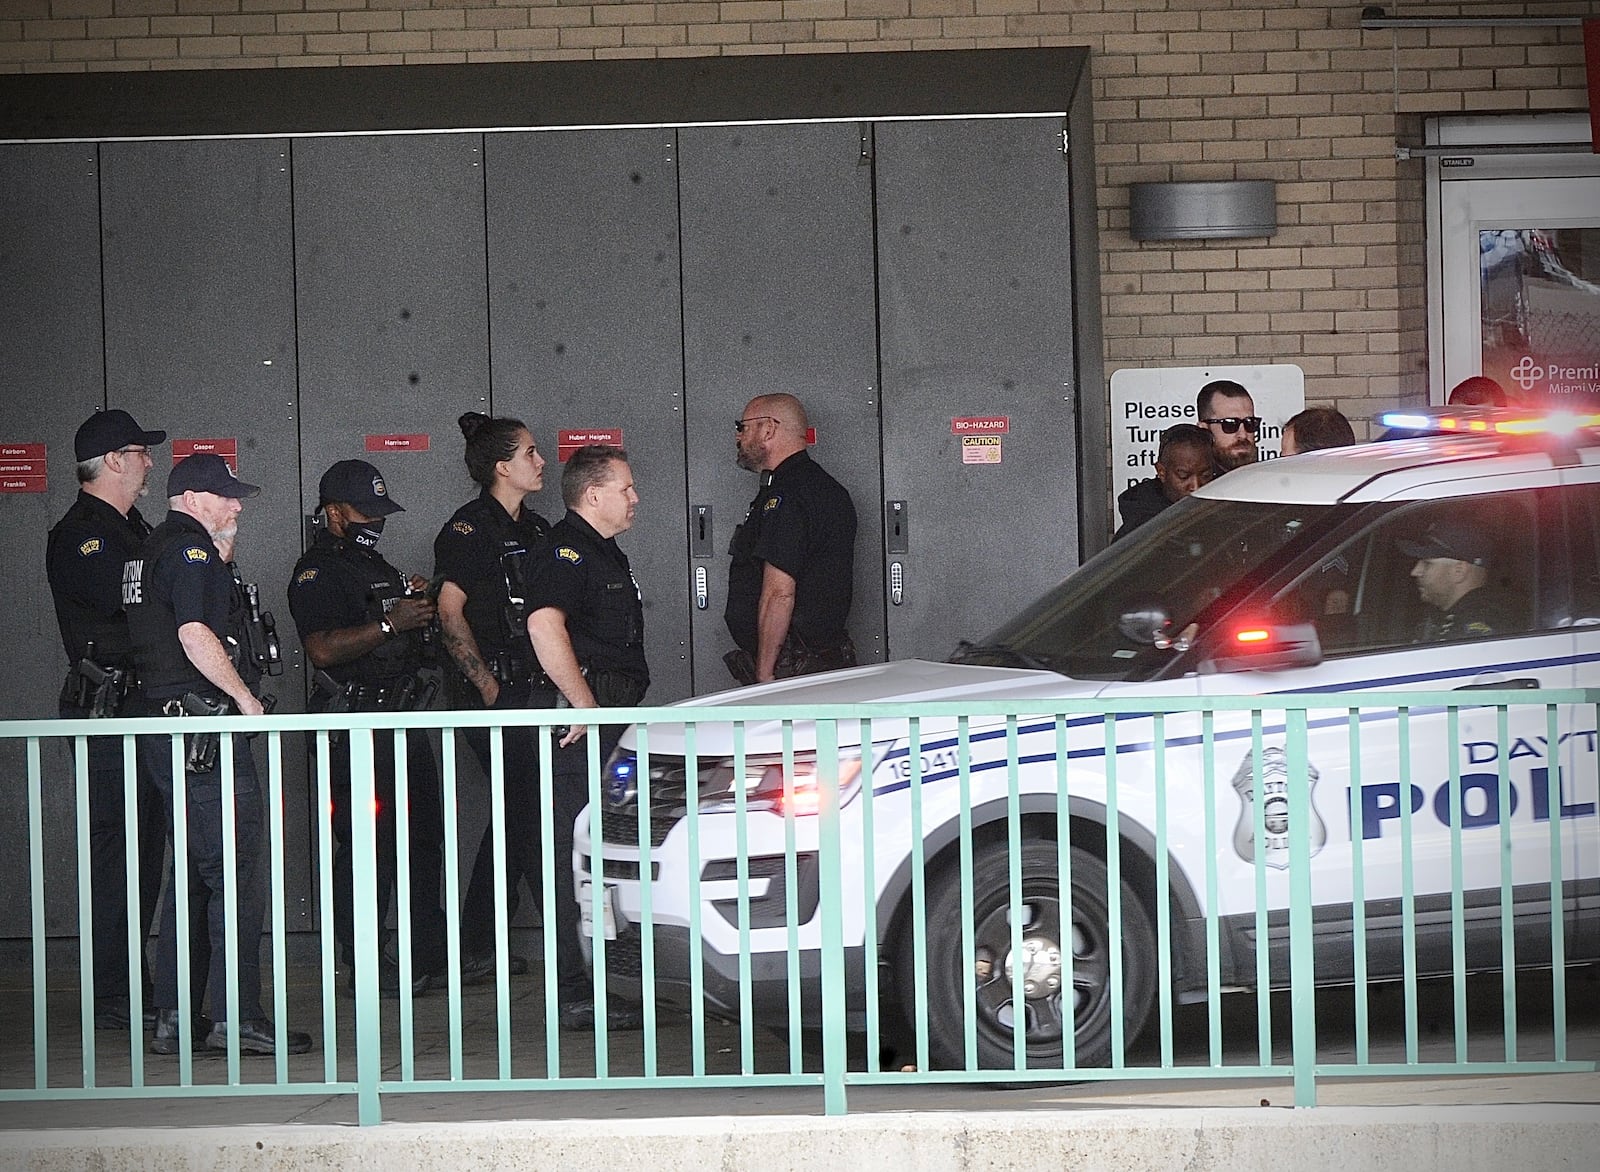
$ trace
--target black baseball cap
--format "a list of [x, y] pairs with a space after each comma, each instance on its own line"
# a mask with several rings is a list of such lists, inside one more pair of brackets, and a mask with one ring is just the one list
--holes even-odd
[[1396, 544], [1405, 555], [1418, 560], [1444, 558], [1462, 561], [1478, 566], [1487, 565], [1492, 551], [1492, 538], [1481, 525], [1475, 525], [1463, 520], [1442, 520], [1430, 524], [1419, 541], [1399, 540]]
[[167, 439], [167, 433], [161, 430], [149, 431], [142, 429], [129, 413], [119, 408], [95, 412], [77, 430], [74, 441], [75, 458], [80, 462], [90, 460], [131, 444], [147, 447], [163, 444]]
[[368, 517], [380, 517], [405, 510], [389, 497], [383, 477], [376, 467], [364, 460], [348, 459], [337, 462], [326, 471], [319, 482], [319, 508], [332, 503], [341, 503], [353, 506]]
[[254, 497], [260, 493], [261, 487], [238, 480], [224, 458], [213, 453], [200, 453], [185, 457], [172, 468], [167, 481], [167, 497], [181, 496], [186, 491], [207, 492], [220, 496], [240, 499]]

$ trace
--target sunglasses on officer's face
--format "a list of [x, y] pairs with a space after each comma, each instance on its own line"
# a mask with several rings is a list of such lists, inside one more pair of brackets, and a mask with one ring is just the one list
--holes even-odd
[[1232, 435], [1237, 433], [1242, 425], [1248, 433], [1254, 434], [1259, 433], [1262, 421], [1260, 417], [1251, 416], [1249, 417], [1233, 417], [1211, 418], [1202, 420], [1203, 424], [1219, 426], [1225, 434]]

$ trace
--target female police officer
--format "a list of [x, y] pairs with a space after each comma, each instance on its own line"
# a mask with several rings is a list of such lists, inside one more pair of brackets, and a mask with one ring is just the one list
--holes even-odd
[[[460, 417], [468, 472], [483, 491], [451, 516], [435, 540], [435, 578], [440, 581], [437, 603], [442, 642], [457, 670], [446, 673], [446, 698], [454, 710], [529, 708], [537, 665], [526, 629], [526, 575], [532, 558], [546, 543], [551, 526], [525, 504], [524, 497], [542, 488], [545, 463], [528, 428], [519, 420], [470, 412]], [[517, 910], [519, 880], [525, 875], [536, 896], [540, 888], [540, 817], [536, 744], [532, 729], [506, 727], [503, 736], [507, 919]], [[462, 979], [468, 982], [488, 977], [494, 970], [495, 922], [493, 829], [492, 821], [479, 847], [461, 916]], [[491, 768], [489, 729], [473, 729], [464, 733], [487, 777]], [[525, 960], [513, 957], [511, 972], [525, 971]]]

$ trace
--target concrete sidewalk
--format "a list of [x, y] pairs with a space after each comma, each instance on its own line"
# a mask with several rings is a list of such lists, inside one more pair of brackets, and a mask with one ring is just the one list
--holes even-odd
[[620, 1119], [599, 1127], [587, 1122], [392, 1123], [369, 1129], [321, 1125], [0, 1133], [0, 1171], [46, 1172], [87, 1167], [158, 1172], [235, 1168], [281, 1170], [335, 1167], [348, 1170], [404, 1168], [409, 1172], [546, 1169], [580, 1172], [631, 1167], [670, 1172], [715, 1169], [899, 1169], [908, 1172], [1067, 1167], [1077, 1172], [1180, 1168], [1197, 1172], [1349, 1172], [1353, 1169], [1447, 1169], [1451, 1172], [1593, 1172], [1600, 1147], [1600, 1113], [1590, 1107], [1543, 1105], [1526, 1107], [1483, 1107], [1141, 1110], [1009, 1112], [920, 1111], [827, 1118], [744, 1118]]

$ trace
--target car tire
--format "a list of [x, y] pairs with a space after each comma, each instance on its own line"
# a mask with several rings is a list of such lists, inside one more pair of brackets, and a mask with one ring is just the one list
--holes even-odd
[[[1072, 931], [1064, 938], [1060, 928], [1058, 853], [1055, 841], [1032, 839], [1021, 844], [1023, 947], [1033, 958], [1029, 975], [1035, 990], [1026, 994], [1026, 1069], [1062, 1069], [1064, 1054], [1063, 1029], [1068, 1004], [1073, 1005], [1075, 1063], [1079, 1068], [1108, 1065], [1112, 1051], [1108, 875], [1103, 861], [1083, 849], [1071, 848], [1070, 865]], [[1013, 1069], [1012, 980], [1006, 962], [1010, 949], [1010, 862], [1004, 840], [978, 847], [973, 870], [973, 943], [977, 970], [974, 994], [978, 1069]], [[935, 1067], [962, 1069], [966, 1064], [961, 876], [957, 868], [949, 868], [930, 885], [927, 914], [927, 990], [929, 1051]], [[1131, 1046], [1148, 1015], [1155, 996], [1157, 959], [1155, 934], [1144, 903], [1124, 881], [1121, 886], [1125, 1045]], [[898, 967], [903, 1004], [915, 1005], [914, 977], [908, 951]]]

